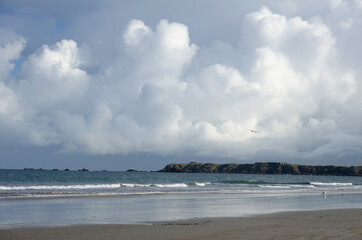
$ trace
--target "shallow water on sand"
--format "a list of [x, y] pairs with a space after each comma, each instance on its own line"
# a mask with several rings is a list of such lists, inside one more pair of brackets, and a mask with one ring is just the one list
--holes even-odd
[[6, 200], [0, 201], [0, 228], [4, 229], [11, 228], [45, 226], [58, 226], [92, 224], [124, 224], [145, 223], [151, 221], [163, 221], [195, 218], [220, 217], [237, 217], [286, 211], [347, 208], [362, 208], [362, 194], [334, 194], [325, 196], [318, 194], [241, 194], [197, 194], [137, 196], [117, 197], [59, 198], [52, 199]]

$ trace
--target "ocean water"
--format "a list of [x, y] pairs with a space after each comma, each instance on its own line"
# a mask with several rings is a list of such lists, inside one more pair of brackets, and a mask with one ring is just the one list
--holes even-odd
[[275, 212], [340, 208], [362, 208], [362, 177], [319, 176], [271, 175], [227, 174], [198, 174], [176, 173], [95, 171], [84, 172], [74, 171], [25, 170], [0, 170], [0, 229], [18, 227], [41, 226], [59, 226], [79, 224], [123, 224], [184, 219], [198, 217], [235, 217]]
[[281, 194], [296, 193], [319, 193], [324, 192], [333, 193], [362, 192], [362, 177], [321, 176], [271, 175], [237, 174], [204, 174], [145, 172], [132, 172], [92, 171], [85, 172], [77, 171], [24, 170], [0, 170], [0, 199], [15, 199], [73, 197], [110, 196], [177, 194], [204, 193], [269, 193]]

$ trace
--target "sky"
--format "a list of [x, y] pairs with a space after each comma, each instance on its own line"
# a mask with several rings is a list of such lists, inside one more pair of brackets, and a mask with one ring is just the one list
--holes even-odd
[[132, 167], [141, 170], [158, 170], [168, 163], [193, 161], [223, 163], [248, 163], [270, 161], [317, 165], [362, 165], [362, 60], [362, 0], [249, 1], [227, 0], [142, 1], [50, 0], [0, 0], [0, 168], [87, 168], [95, 170], [124, 170]]

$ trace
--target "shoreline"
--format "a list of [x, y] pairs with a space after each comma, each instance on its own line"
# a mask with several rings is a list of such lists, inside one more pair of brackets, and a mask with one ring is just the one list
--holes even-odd
[[[205, 195], [232, 195], [245, 194], [257, 196], [264, 195], [268, 196], [275, 195], [316, 195], [320, 195], [326, 191], [319, 190], [314, 191], [306, 192], [267, 192], [263, 191], [243, 192], [244, 191], [236, 192], [225, 192], [211, 191], [207, 192], [203, 191], [197, 192], [150, 192], [128, 193], [118, 193], [112, 194], [108, 193], [103, 195], [104, 194], [87, 194], [71, 195], [50, 195], [26, 196], [18, 196], [4, 197], [0, 197], [0, 202], [5, 201], [18, 201], [41, 200], [64, 199], [77, 199], [100, 198], [114, 198], [137, 197], [160, 196], [176, 196]], [[328, 196], [347, 195], [362, 195], [362, 192], [357, 192], [352, 190], [348, 191], [341, 191], [336, 190], [332, 191], [328, 191]]]
[[4, 229], [0, 230], [0, 240], [35, 239], [51, 239], [55, 240], [66, 239], [72, 240], [85, 239], [89, 240], [96, 239], [158, 239], [267, 239], [347, 239], [358, 239], [362, 234], [362, 228], [359, 227], [362, 220], [362, 208], [348, 208], [346, 209], [336, 209], [305, 211], [279, 212], [275, 213], [254, 215], [246, 217], [204, 218], [195, 218], [186, 220], [149, 222], [144, 224], [113, 224], [77, 225], [61, 227], [45, 227], [23, 228]]

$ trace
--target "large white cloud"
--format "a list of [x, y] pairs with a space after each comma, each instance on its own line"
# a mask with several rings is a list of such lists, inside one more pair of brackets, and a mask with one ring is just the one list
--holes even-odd
[[[94, 54], [89, 54], [89, 49], [71, 40], [62, 40], [52, 45], [44, 45], [26, 58], [22, 65], [19, 79], [6, 81], [13, 67], [12, 62], [19, 57], [26, 41], [21, 40], [2, 46], [0, 57], [0, 107], [1, 131], [5, 131], [5, 119], [18, 119], [11, 129], [31, 145], [42, 146], [57, 145], [65, 152], [80, 152], [90, 154], [109, 154], [149, 152], [164, 155], [229, 157], [245, 160], [321, 159], [325, 158], [346, 159], [360, 157], [361, 123], [360, 70], [345, 59], [351, 54], [344, 44], [348, 39], [335, 35], [333, 31], [349, 31], [362, 23], [357, 19], [338, 13], [339, 18], [332, 27], [324, 23], [321, 17], [307, 19], [297, 16], [288, 17], [271, 11], [266, 6], [257, 11], [247, 14], [243, 22], [238, 46], [217, 40], [209, 46], [195, 46], [185, 24], [161, 20], [154, 29], [141, 20], [131, 20], [123, 30], [113, 35], [115, 44], [104, 47], [113, 49], [115, 56], [102, 63], [103, 54], [97, 55], [101, 50], [90, 47]], [[330, 5], [332, 13], [346, 7], [344, 2], [332, 1]], [[100, 68], [94, 67], [97, 62]]]
[[22, 66], [22, 77], [19, 81], [17, 88], [17, 92], [20, 98], [36, 110], [42, 110], [43, 107], [47, 110], [54, 108], [61, 108], [63, 104], [71, 104], [78, 101], [78, 97], [82, 95], [87, 91], [89, 79], [86, 72], [78, 67], [85, 64], [81, 56], [77, 43], [71, 40], [63, 40], [50, 47], [46, 45], [42, 46], [37, 52], [29, 56]]

